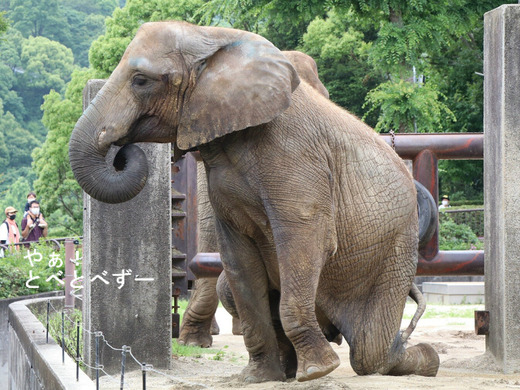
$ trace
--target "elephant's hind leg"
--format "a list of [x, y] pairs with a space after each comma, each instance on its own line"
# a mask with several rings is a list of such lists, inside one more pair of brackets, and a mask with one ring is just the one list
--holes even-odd
[[366, 375], [375, 373], [395, 375], [408, 375], [413, 374], [431, 376], [436, 374], [439, 366], [439, 359], [437, 354], [431, 346], [423, 344], [406, 349], [400, 331], [401, 320], [406, 299], [410, 292], [415, 271], [415, 251], [410, 250], [405, 253], [402, 248], [411, 247], [402, 244], [396, 246], [394, 252], [382, 262], [390, 266], [374, 282], [364, 299], [364, 303], [350, 304], [348, 315], [353, 323], [350, 327], [351, 332], [347, 340], [351, 348], [351, 365], [358, 375]]
[[207, 348], [211, 346], [213, 340], [211, 334], [212, 323], [218, 304], [218, 299], [216, 293], [216, 278], [198, 279], [195, 283], [195, 289], [192, 296], [189, 301], [188, 306], [184, 314], [178, 342], [183, 345], [192, 345]]

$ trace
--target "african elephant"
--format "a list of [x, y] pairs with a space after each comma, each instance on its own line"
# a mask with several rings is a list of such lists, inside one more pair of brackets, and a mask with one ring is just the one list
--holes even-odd
[[[195, 285], [187, 307], [184, 313], [178, 340], [179, 344], [194, 345], [204, 347], [210, 347], [212, 343], [212, 334], [218, 334], [218, 325], [214, 319], [214, 315], [218, 306], [218, 301], [216, 288], [217, 278], [203, 278], [195, 281]], [[197, 182], [199, 221], [198, 252], [217, 252], [217, 245], [213, 211], [207, 193], [205, 171], [200, 169], [199, 163]], [[320, 80], [318, 74], [317, 65], [313, 58], [304, 53], [297, 51], [282, 51], [283, 55], [291, 62], [300, 77], [328, 99], [329, 95], [327, 90]], [[233, 332], [240, 333], [239, 329]]]
[[[277, 48], [260, 36], [244, 31], [213, 27], [202, 27], [180, 22], [145, 23], [129, 45], [118, 66], [78, 122], [70, 138], [69, 158], [74, 175], [84, 190], [93, 197], [109, 203], [122, 202], [135, 196], [145, 184], [147, 173], [146, 157], [134, 142], [174, 142], [179, 150], [199, 150], [205, 165], [209, 198], [215, 214], [217, 237], [227, 283], [223, 291], [232, 291], [232, 304], [240, 318], [245, 344], [251, 358], [241, 374], [244, 381], [284, 380], [296, 365], [296, 378], [301, 381], [318, 378], [334, 370], [341, 362], [326, 338], [339, 331], [350, 345], [351, 365], [358, 374], [435, 375], [439, 365], [438, 355], [427, 343], [405, 348], [409, 330], [401, 334], [399, 328], [406, 299], [411, 290], [417, 262], [418, 226], [415, 185], [410, 174], [396, 153], [371, 129], [354, 116], [333, 104], [299, 77], [291, 63]], [[112, 144], [122, 146], [111, 167], [104, 158]]]
[[[187, 307], [184, 313], [178, 340], [179, 344], [193, 345], [207, 348], [212, 345], [212, 335], [219, 333], [219, 328], [214, 316], [218, 306], [217, 291], [216, 292], [217, 278], [201, 278], [196, 281]], [[205, 179], [205, 171], [201, 170], [199, 163], [198, 181], [197, 185], [199, 208], [199, 252], [217, 252], [213, 211], [207, 193], [207, 187]], [[427, 244], [431, 238], [437, 223], [437, 208], [434, 200], [425, 187], [416, 181], [417, 196], [419, 217], [419, 249]], [[298, 51], [283, 51], [284, 56], [291, 62], [300, 77], [324, 96], [328, 98], [329, 94], [319, 78], [316, 62], [310, 56]], [[410, 297], [420, 304], [418, 308], [419, 318], [425, 309], [425, 302], [421, 300], [421, 293], [416, 288], [410, 293]], [[229, 301], [231, 297], [226, 289], [220, 293]], [[234, 329], [237, 322], [233, 321], [233, 334], [241, 334], [239, 329]], [[221, 281], [221, 286], [227, 286], [225, 282]], [[414, 290], [419, 294], [413, 294]]]

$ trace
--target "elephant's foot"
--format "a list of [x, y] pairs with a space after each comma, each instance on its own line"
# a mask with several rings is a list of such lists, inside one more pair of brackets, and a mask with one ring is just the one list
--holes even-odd
[[212, 344], [213, 339], [207, 326], [201, 326], [201, 323], [194, 326], [190, 326], [184, 325], [181, 330], [178, 340], [178, 344], [183, 345], [194, 346], [198, 346], [204, 348], [209, 348]]
[[440, 363], [439, 357], [437, 353], [429, 344], [422, 343], [406, 349], [404, 357], [402, 361], [388, 372], [388, 375], [411, 375], [432, 376], [430, 377], [436, 376]]
[[340, 360], [338, 356], [330, 346], [329, 343], [325, 344], [326, 348], [321, 347], [314, 348], [307, 351], [308, 355], [304, 356], [300, 355], [298, 361], [298, 371], [296, 377], [297, 381], [305, 381], [315, 379], [326, 375], [331, 372], [339, 366]]
[[255, 361], [251, 360], [246, 368], [244, 368], [240, 375], [243, 381], [249, 383], [257, 383], [269, 381], [286, 381], [286, 376], [282, 371], [278, 359], [273, 359], [269, 360]]

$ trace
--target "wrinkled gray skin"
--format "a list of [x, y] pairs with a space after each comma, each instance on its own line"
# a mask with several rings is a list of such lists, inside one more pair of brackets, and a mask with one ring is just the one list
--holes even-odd
[[145, 183], [147, 172], [145, 160], [137, 147], [123, 146], [112, 167], [104, 158], [111, 144], [125, 145], [137, 142], [174, 142], [181, 151], [198, 147], [206, 169], [210, 202], [215, 213], [217, 237], [227, 283], [221, 290], [232, 292], [231, 306], [237, 310], [250, 360], [241, 375], [244, 381], [283, 380], [296, 369], [296, 378], [302, 381], [325, 376], [340, 364], [322, 329], [338, 330], [350, 345], [352, 367], [358, 374], [435, 375], [438, 369], [438, 356], [430, 346], [423, 344], [406, 349], [399, 328], [404, 305], [412, 286], [417, 256], [417, 227], [416, 194], [412, 178], [398, 156], [375, 132], [349, 113], [336, 106], [300, 78], [287, 58], [267, 40], [249, 32], [211, 27], [200, 27], [177, 22], [143, 24], [116, 69], [78, 122], [71, 137], [69, 154], [72, 170], [83, 189], [99, 200], [115, 203], [134, 197]]
[[[212, 344], [212, 334], [218, 334], [218, 325], [213, 317], [219, 304], [216, 290], [217, 278], [204, 278], [195, 281], [195, 285], [186, 310], [183, 315], [178, 342], [182, 344], [209, 348]], [[218, 251], [213, 211], [207, 193], [206, 173], [199, 163], [197, 188], [198, 198], [199, 228], [199, 244], [198, 251], [202, 253]], [[282, 51], [283, 55], [289, 60], [296, 70], [299, 76], [326, 98], [330, 97], [328, 91], [319, 79], [316, 62], [309, 56], [299, 51]], [[232, 298], [229, 291], [221, 291], [226, 308], [230, 306], [229, 302]], [[220, 286], [228, 286], [223, 281]]]

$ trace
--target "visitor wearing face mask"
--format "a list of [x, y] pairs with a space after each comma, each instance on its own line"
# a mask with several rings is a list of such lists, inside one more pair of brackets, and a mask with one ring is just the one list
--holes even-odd
[[439, 210], [450, 207], [449, 200], [449, 199], [448, 195], [444, 195], [442, 198], [441, 205], [439, 205]]
[[42, 215], [40, 211], [40, 205], [38, 201], [35, 200], [30, 203], [29, 210], [27, 214], [22, 220], [22, 226], [21, 224], [23, 241], [38, 241], [41, 236], [46, 237], [48, 233], [48, 226]]
[[26, 216], [29, 210], [30, 204], [32, 201], [36, 200], [36, 194], [33, 192], [29, 192], [27, 195], [27, 202], [25, 206], [24, 214], [24, 218]]
[[[20, 233], [17, 224], [15, 220], [17, 211], [14, 207], [9, 206], [5, 210], [6, 219], [5, 219], [0, 226], [0, 244], [3, 244], [7, 245], [17, 243], [20, 241]], [[0, 248], [0, 257], [4, 257], [4, 252], [3, 248]]]

